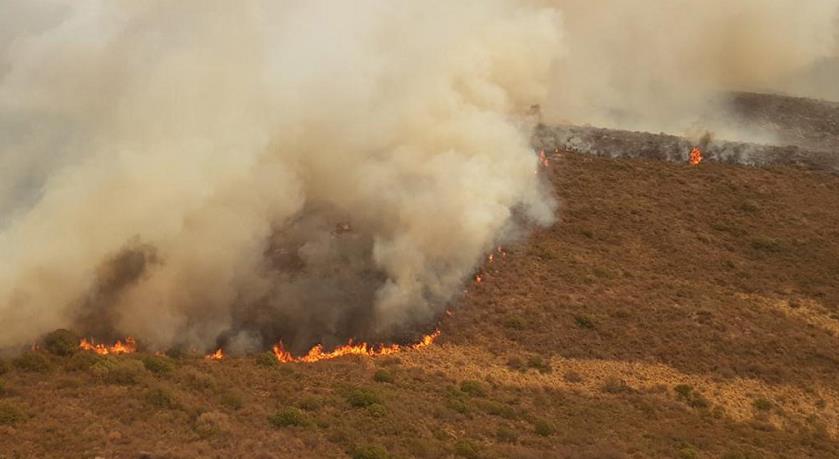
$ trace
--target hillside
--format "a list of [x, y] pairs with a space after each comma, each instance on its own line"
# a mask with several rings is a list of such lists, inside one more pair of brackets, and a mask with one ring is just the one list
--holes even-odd
[[839, 176], [825, 172], [782, 166], [755, 168], [706, 161], [699, 166], [641, 159], [610, 159], [565, 153], [553, 156], [548, 174], [561, 200], [560, 221], [516, 246], [503, 248], [440, 324], [442, 335], [432, 347], [379, 358], [349, 357], [312, 364], [277, 364], [271, 354], [211, 361], [199, 356], [166, 357], [140, 353], [104, 359], [88, 352], [59, 357], [39, 349], [0, 365], [0, 457], [264, 457], [543, 457], [839, 457], [839, 281]]

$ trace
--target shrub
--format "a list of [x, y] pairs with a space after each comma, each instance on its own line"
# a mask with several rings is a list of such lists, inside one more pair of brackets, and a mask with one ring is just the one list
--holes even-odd
[[220, 398], [220, 403], [226, 407], [234, 410], [238, 410], [242, 408], [244, 404], [242, 397], [240, 393], [235, 391], [225, 391]]
[[90, 367], [90, 372], [103, 382], [110, 384], [128, 385], [135, 384], [140, 380], [145, 371], [145, 367], [143, 363], [134, 359], [124, 359], [110, 356], [101, 359]]
[[517, 432], [506, 426], [502, 426], [498, 428], [496, 433], [496, 437], [498, 441], [506, 443], [514, 443], [518, 440], [518, 436]]
[[387, 408], [383, 405], [379, 403], [375, 403], [367, 407], [367, 411], [371, 416], [376, 417], [383, 417], [387, 415]]
[[541, 373], [551, 373], [552, 369], [548, 361], [547, 361], [538, 355], [534, 355], [529, 357], [527, 364], [528, 367], [535, 369]]
[[53, 354], [60, 356], [67, 356], [76, 353], [79, 349], [79, 344], [80, 340], [79, 336], [72, 332], [64, 329], [58, 329], [46, 335], [43, 340], [43, 344], [45, 349]]
[[777, 240], [772, 238], [766, 237], [759, 237], [751, 240], [751, 246], [753, 249], [765, 252], [779, 252], [783, 249], [781, 243]]
[[627, 392], [631, 392], [631, 388], [627, 384], [625, 381], [614, 377], [608, 377], [601, 388], [603, 392], [614, 394]]
[[83, 371], [87, 370], [100, 361], [103, 358], [92, 352], [77, 352], [70, 357], [65, 364], [64, 368], [69, 371]]
[[391, 383], [395, 380], [392, 375], [389, 371], [382, 369], [377, 370], [373, 376], [373, 380], [377, 382], [386, 383]]
[[292, 407], [288, 407], [268, 417], [270, 424], [276, 427], [303, 427], [309, 424], [309, 422], [305, 414], [300, 409]]
[[537, 419], [534, 423], [534, 429], [536, 434], [545, 437], [553, 435], [556, 431], [554, 424], [547, 420], [543, 419]]
[[256, 356], [255, 363], [259, 366], [267, 368], [272, 368], [278, 366], [279, 362], [273, 352], [262, 352]]
[[475, 444], [468, 440], [464, 439], [459, 441], [455, 444], [455, 455], [469, 459], [475, 459], [479, 457], [478, 453], [478, 449]]
[[367, 407], [376, 403], [381, 403], [380, 398], [373, 392], [367, 389], [359, 388], [355, 388], [348, 391], [345, 396], [346, 399], [351, 406], [358, 408], [363, 407]]
[[363, 446], [355, 448], [352, 454], [352, 459], [387, 459], [390, 457], [385, 448], [375, 445], [370, 446]]
[[488, 414], [501, 417], [507, 419], [516, 419], [516, 413], [514, 409], [508, 405], [499, 402], [491, 401], [480, 401], [482, 402], [478, 405], [480, 409]]
[[2, 375], [10, 371], [10, 367], [9, 363], [5, 360], [4, 359], [0, 359], [0, 375]]
[[527, 321], [522, 317], [518, 315], [511, 315], [504, 320], [503, 325], [507, 328], [514, 330], [523, 330], [527, 328]]
[[482, 397], [486, 395], [486, 392], [483, 386], [480, 382], [472, 380], [465, 380], [461, 382], [460, 389], [463, 392], [472, 396], [478, 397]]
[[144, 367], [149, 371], [156, 374], [164, 374], [169, 373], [174, 370], [175, 366], [173, 361], [169, 357], [154, 355], [145, 355], [140, 359]]
[[14, 405], [10, 403], [6, 402], [0, 402], [0, 425], [12, 425], [22, 420], [23, 420], [24, 416], [21, 410]]
[[17, 368], [24, 371], [41, 372], [47, 372], [52, 368], [52, 364], [48, 358], [42, 353], [34, 351], [28, 351], [13, 360], [13, 365]]
[[157, 388], [153, 388], [147, 391], [144, 398], [146, 402], [153, 407], [161, 409], [175, 409], [178, 405], [173, 395], [168, 390], [158, 387]]
[[679, 399], [685, 399], [685, 400], [689, 399], [693, 390], [691, 386], [684, 384], [680, 384], [673, 387]]
[[568, 371], [563, 375], [563, 379], [567, 382], [572, 383], [579, 383], [583, 381], [583, 376], [578, 373], [574, 371]]
[[3, 380], [0, 380], [0, 397], [2, 397], [5, 393], [5, 384]]
[[758, 410], [761, 411], [767, 411], [771, 409], [772, 409], [773, 405], [769, 400], [763, 398], [759, 398], [753, 401], [753, 407]]
[[322, 404], [320, 399], [316, 397], [312, 396], [307, 396], [298, 402], [298, 407], [304, 410], [309, 411], [314, 411], [319, 410]]
[[593, 330], [595, 327], [593, 320], [586, 316], [579, 315], [574, 317], [576, 325], [580, 328], [585, 329]]

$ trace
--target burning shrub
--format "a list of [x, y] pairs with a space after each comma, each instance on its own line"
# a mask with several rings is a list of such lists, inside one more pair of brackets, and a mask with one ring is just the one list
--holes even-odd
[[78, 351], [80, 338], [74, 333], [65, 329], [58, 329], [46, 335], [43, 339], [43, 345], [46, 350], [58, 356], [67, 356], [75, 353]]
[[28, 351], [20, 355], [20, 356], [13, 360], [13, 365], [17, 368], [24, 371], [39, 372], [46, 372], [52, 369], [52, 362], [43, 353], [34, 351]]
[[89, 368], [92, 374], [106, 383], [124, 385], [131, 385], [137, 383], [145, 372], [145, 367], [142, 362], [134, 359], [122, 359], [108, 356], [99, 360]]
[[380, 446], [374, 445], [376, 446], [363, 446], [355, 448], [352, 453], [352, 459], [387, 459], [390, 457], [386, 449]]
[[268, 421], [275, 427], [304, 427], [310, 424], [310, 422], [304, 412], [297, 408], [292, 407], [288, 407], [268, 417]]
[[369, 406], [378, 403], [382, 403], [378, 395], [368, 389], [360, 388], [355, 388], [348, 391], [345, 396], [348, 403], [352, 406], [358, 408], [368, 407]]
[[150, 371], [157, 374], [164, 374], [169, 373], [175, 369], [174, 362], [168, 357], [152, 355], [145, 355], [140, 359], [145, 368]]
[[480, 382], [472, 380], [466, 380], [461, 383], [460, 388], [461, 391], [472, 396], [478, 397], [482, 397], [486, 396], [486, 391], [484, 387]]

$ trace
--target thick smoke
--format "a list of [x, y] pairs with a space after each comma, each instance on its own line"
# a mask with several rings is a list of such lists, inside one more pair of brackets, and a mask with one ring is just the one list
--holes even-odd
[[25, 343], [56, 327], [71, 327], [102, 339], [130, 334], [155, 348], [181, 344], [209, 348], [219, 342], [244, 350], [283, 338], [296, 351], [319, 341], [329, 345], [347, 338], [394, 339], [429, 321], [454, 297], [486, 252], [531, 224], [549, 224], [556, 204], [534, 173], [538, 163], [528, 144], [528, 126], [517, 116], [546, 95], [553, 63], [563, 50], [557, 9], [511, 0], [392, 2], [161, 0], [138, 2], [99, 0], [6, 0], [0, 6], [0, 261], [0, 347]]
[[545, 0], [542, 4], [559, 5], [563, 12], [567, 55], [556, 68], [555, 81], [545, 111], [545, 121], [583, 123], [605, 127], [670, 132], [680, 135], [715, 131], [717, 135], [734, 140], [771, 141], [774, 134], [741, 121], [729, 111], [727, 92], [732, 90], [786, 92], [796, 95], [836, 99], [839, 76], [839, 45], [836, 40], [839, 27], [839, 0], [674, 0], [670, 1], [648, 0], [634, 1], [612, 0]]

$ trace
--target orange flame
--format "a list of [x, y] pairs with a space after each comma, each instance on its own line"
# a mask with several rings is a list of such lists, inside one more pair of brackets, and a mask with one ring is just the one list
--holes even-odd
[[219, 348], [213, 353], [209, 354], [205, 356], [205, 359], [210, 360], [219, 361], [223, 359], [224, 357], [223, 349]]
[[402, 351], [411, 349], [416, 350], [429, 346], [440, 336], [441, 331], [437, 330], [431, 334], [424, 336], [421, 341], [412, 345], [401, 346], [397, 344], [389, 345], [371, 346], [366, 343], [353, 344], [351, 339], [348, 344], [341, 346], [330, 352], [324, 352], [322, 345], [317, 345], [311, 349], [307, 354], [299, 357], [295, 357], [285, 349], [282, 341], [273, 347], [273, 352], [277, 359], [282, 363], [311, 363], [325, 360], [329, 360], [348, 355], [361, 355], [371, 357], [375, 357], [394, 354]]
[[702, 152], [699, 147], [695, 147], [690, 151], [689, 163], [693, 166], [698, 166], [702, 162], [703, 158]]
[[111, 346], [104, 344], [96, 344], [92, 338], [89, 340], [83, 337], [78, 347], [82, 350], [95, 352], [100, 355], [106, 355], [113, 354], [115, 355], [132, 353], [136, 352], [136, 342], [133, 337], [127, 337], [124, 343], [118, 339], [115, 344]]

